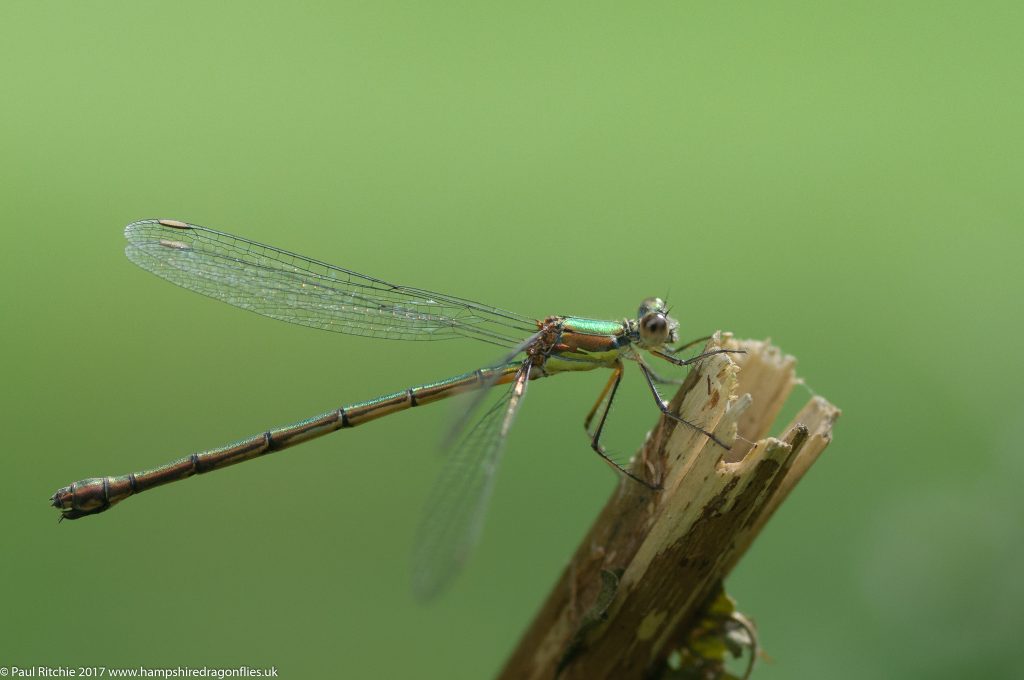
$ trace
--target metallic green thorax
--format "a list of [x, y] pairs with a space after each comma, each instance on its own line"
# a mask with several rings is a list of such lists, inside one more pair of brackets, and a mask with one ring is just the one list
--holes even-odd
[[570, 332], [588, 335], [603, 335], [620, 337], [624, 336], [628, 329], [623, 321], [614, 321], [590, 319], [575, 317], [566, 317], [563, 326], [565, 330]]
[[544, 362], [544, 370], [548, 373], [567, 371], [583, 371], [616, 365], [623, 353], [631, 347], [630, 328], [628, 322], [589, 319], [574, 317], [567, 317], [562, 321], [559, 342]]

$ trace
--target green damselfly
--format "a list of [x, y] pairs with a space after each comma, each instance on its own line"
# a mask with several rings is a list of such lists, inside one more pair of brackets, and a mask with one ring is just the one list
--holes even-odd
[[[678, 326], [661, 298], [644, 299], [635, 318], [613, 321], [554, 315], [539, 320], [457, 297], [391, 283], [211, 229], [174, 220], [149, 220], [128, 224], [126, 255], [137, 265], [177, 285], [274, 319], [336, 332], [383, 339], [424, 340], [473, 339], [505, 348], [502, 360], [470, 372], [349, 405], [212, 450], [196, 453], [157, 468], [125, 475], [84, 479], [59, 489], [50, 499], [66, 520], [101, 513], [121, 501], [144, 490], [278, 451], [339, 429], [349, 428], [409, 408], [425, 405], [463, 392], [478, 392], [447, 444], [452, 449], [433, 491], [414, 548], [414, 589], [422, 596], [434, 595], [449, 582], [476, 542], [505, 440], [530, 380], [568, 372], [608, 368], [613, 372], [584, 421], [593, 450], [616, 470], [650, 489], [658, 489], [658, 480], [647, 479], [614, 460], [601, 444], [601, 436], [627, 360], [637, 363], [661, 413], [699, 431], [728, 449], [714, 434], [671, 413], [657, 389], [659, 378], [640, 351], [682, 367], [709, 355], [733, 350], [716, 349], [685, 360], [675, 355], [699, 341], [676, 347]], [[507, 386], [492, 405], [484, 403], [490, 387]], [[483, 413], [471, 427], [471, 413]]]

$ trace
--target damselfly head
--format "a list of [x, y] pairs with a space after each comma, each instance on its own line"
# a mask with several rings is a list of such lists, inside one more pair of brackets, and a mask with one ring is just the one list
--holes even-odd
[[668, 307], [662, 298], [653, 297], [643, 300], [638, 310], [637, 325], [641, 347], [656, 348], [677, 341], [678, 322], [668, 315]]

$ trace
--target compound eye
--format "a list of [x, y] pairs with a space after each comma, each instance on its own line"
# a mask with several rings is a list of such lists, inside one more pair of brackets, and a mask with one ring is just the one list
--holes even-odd
[[644, 315], [640, 322], [640, 332], [642, 340], [649, 345], [659, 345], [663, 344], [668, 340], [669, 334], [669, 326], [667, 318], [663, 313], [657, 312], [651, 312]]
[[638, 312], [638, 318], [641, 318], [650, 313], [655, 312], [664, 313], [667, 308], [665, 303], [662, 299], [655, 297], [649, 297], [641, 302]]

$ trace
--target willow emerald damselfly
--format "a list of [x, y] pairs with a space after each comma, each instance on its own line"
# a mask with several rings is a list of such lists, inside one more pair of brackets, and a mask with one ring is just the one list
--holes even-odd
[[[593, 450], [616, 470], [655, 491], [659, 483], [614, 461], [600, 441], [627, 360], [638, 365], [661, 413], [700, 432], [728, 449], [714, 434], [670, 412], [655, 383], [664, 382], [647, 364], [647, 355], [682, 367], [712, 354], [736, 350], [716, 349], [685, 360], [676, 354], [699, 341], [678, 347], [678, 324], [661, 298], [648, 298], [641, 303], [635, 318], [611, 321], [559, 315], [536, 319], [453, 296], [395, 284], [211, 229], [174, 220], [149, 219], [126, 226], [126, 255], [137, 265], [177, 285], [274, 319], [341, 333], [383, 339], [439, 341], [466, 338], [499, 346], [506, 352], [501, 360], [470, 372], [333, 409], [299, 422], [266, 431], [226, 446], [193, 454], [156, 468], [125, 475], [84, 479], [59, 489], [50, 499], [66, 520], [102, 513], [124, 499], [152, 488], [278, 451], [340, 429], [350, 428], [405, 409], [421, 406], [464, 392], [477, 391], [447, 444], [451, 451], [433, 491], [414, 548], [414, 588], [422, 597], [438, 593], [458, 570], [478, 538], [500, 456], [529, 381], [558, 374], [609, 368], [611, 377], [584, 420]], [[507, 386], [492, 405], [485, 402], [490, 387]], [[471, 425], [473, 413], [483, 414]]]

